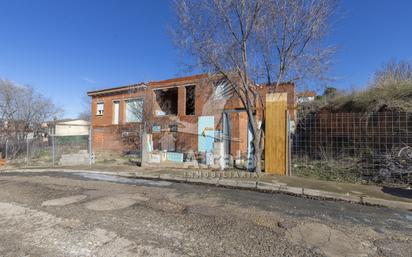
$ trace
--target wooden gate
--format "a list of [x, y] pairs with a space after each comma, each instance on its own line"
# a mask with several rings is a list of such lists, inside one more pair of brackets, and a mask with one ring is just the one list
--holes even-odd
[[287, 171], [288, 161], [288, 141], [287, 132], [288, 128], [287, 115], [287, 93], [272, 93], [266, 95], [266, 110], [265, 133], [265, 172], [268, 174], [274, 174], [285, 175]]

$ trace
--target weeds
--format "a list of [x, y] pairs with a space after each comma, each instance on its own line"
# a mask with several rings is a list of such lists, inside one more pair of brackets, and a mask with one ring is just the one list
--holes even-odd
[[356, 166], [357, 161], [348, 159], [349, 160], [341, 161], [331, 160], [327, 161], [321, 160], [311, 160], [304, 158], [295, 158], [293, 161], [293, 175], [321, 180], [341, 182], [360, 183], [362, 182], [362, 176]]

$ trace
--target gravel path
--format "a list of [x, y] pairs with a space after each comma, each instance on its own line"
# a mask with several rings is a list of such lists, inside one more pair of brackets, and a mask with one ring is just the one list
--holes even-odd
[[78, 174], [47, 173], [25, 174], [0, 174], [0, 256], [412, 256], [412, 213], [389, 209], [306, 199], [283, 195], [275, 195], [238, 190], [182, 184], [139, 181], [133, 184], [128, 181], [111, 182], [106, 176], [105, 181], [98, 181], [96, 176], [86, 178]]

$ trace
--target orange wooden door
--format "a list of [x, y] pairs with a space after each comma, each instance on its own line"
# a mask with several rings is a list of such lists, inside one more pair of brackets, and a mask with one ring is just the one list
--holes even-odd
[[287, 93], [273, 93], [266, 95], [266, 111], [265, 134], [265, 173], [271, 174], [286, 175], [288, 162], [287, 139]]

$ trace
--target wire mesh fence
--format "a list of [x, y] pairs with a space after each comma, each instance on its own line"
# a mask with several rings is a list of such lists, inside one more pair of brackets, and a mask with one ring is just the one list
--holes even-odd
[[14, 166], [65, 166], [90, 164], [93, 160], [93, 156], [90, 152], [90, 146], [89, 135], [85, 135], [81, 136], [55, 136], [26, 138], [17, 140], [8, 139], [4, 139], [0, 144], [1, 158], [6, 159], [7, 163]]
[[151, 149], [154, 154], [164, 152], [169, 154], [165, 154], [165, 157], [170, 158], [170, 160], [179, 162], [188, 161], [192, 161], [196, 160], [201, 157], [197, 155], [197, 151], [198, 134], [191, 131], [182, 131], [178, 124], [173, 122], [164, 122], [161, 124], [156, 124], [152, 126], [147, 128], [147, 132], [152, 134], [153, 149]]
[[407, 184], [412, 184], [412, 113], [398, 112], [374, 113], [326, 113], [310, 114], [300, 119], [297, 123], [295, 133], [291, 135], [292, 145], [292, 173], [301, 176], [307, 176], [330, 180], [360, 182]]

